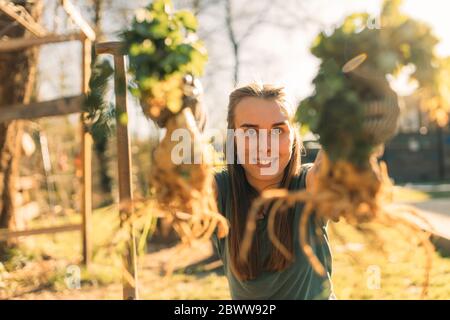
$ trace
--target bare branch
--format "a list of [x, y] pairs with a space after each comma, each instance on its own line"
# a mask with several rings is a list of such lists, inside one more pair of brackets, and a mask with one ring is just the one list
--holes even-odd
[[238, 41], [238, 44], [240, 44], [248, 38], [254, 31], [257, 27], [265, 22], [265, 17], [267, 13], [271, 8], [273, 5], [275, 1], [269, 0], [266, 3], [265, 7], [261, 10], [257, 17], [253, 22], [247, 29], [246, 31]]
[[225, 0], [225, 18], [226, 26], [228, 34], [228, 37], [231, 43], [234, 55], [234, 84], [235, 86], [238, 82], [239, 72], [239, 42], [236, 37], [235, 32], [233, 28], [233, 24], [232, 7], [231, 0]]

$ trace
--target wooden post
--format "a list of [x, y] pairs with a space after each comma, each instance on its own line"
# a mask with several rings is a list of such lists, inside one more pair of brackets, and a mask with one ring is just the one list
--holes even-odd
[[[88, 268], [91, 261], [92, 248], [91, 243], [91, 226], [92, 204], [92, 172], [91, 168], [92, 162], [92, 137], [86, 128], [84, 120], [85, 114], [81, 113], [80, 119], [81, 127], [81, 141], [82, 179], [82, 201], [81, 205], [82, 221], [82, 237], [83, 259], [83, 264]], [[83, 36], [82, 43], [82, 77], [81, 87], [82, 93], [88, 93], [90, 75], [92, 42], [87, 37]]]
[[124, 262], [124, 280], [123, 295], [125, 300], [137, 299], [136, 249], [134, 227], [132, 223], [129, 219], [133, 211], [132, 197], [131, 164], [130, 142], [129, 138], [127, 100], [126, 96], [127, 88], [125, 69], [125, 56], [121, 55], [114, 55], [115, 73], [115, 86], [116, 104], [117, 126], [117, 150], [118, 158], [119, 190], [121, 227], [129, 228], [130, 234], [123, 258]]
[[138, 290], [135, 233], [131, 217], [134, 209], [133, 202], [131, 172], [131, 158], [128, 122], [127, 87], [125, 64], [125, 57], [121, 50], [122, 43], [118, 42], [96, 44], [96, 53], [108, 53], [114, 55], [114, 69], [115, 67], [114, 79], [116, 106], [117, 136], [118, 171], [119, 191], [120, 225], [128, 231], [128, 239], [123, 257], [123, 299], [130, 300], [138, 299]]

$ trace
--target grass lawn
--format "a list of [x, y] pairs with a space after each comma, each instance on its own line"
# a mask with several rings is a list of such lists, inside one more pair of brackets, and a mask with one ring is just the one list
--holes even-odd
[[[14, 297], [21, 299], [121, 299], [120, 255], [109, 245], [114, 227], [118, 225], [118, 213], [112, 207], [94, 211], [93, 218], [93, 229], [94, 251], [93, 263], [89, 271], [81, 269], [81, 289], [69, 289], [65, 283], [67, 267], [71, 265], [78, 265], [81, 257], [81, 243], [79, 233], [73, 232], [50, 235], [41, 235], [23, 239], [20, 248], [10, 253], [10, 259], [0, 265], [0, 298]], [[374, 225], [379, 237], [375, 244], [383, 246], [383, 251], [373, 248], [369, 240], [354, 229], [343, 223], [335, 224], [337, 232], [345, 238], [345, 243], [341, 243], [330, 229], [330, 237], [333, 254], [333, 282], [335, 293], [339, 299], [419, 299], [424, 276], [425, 254], [413, 237], [405, 231], [398, 231]], [[156, 253], [141, 255], [139, 261], [140, 299], [229, 299], [227, 279], [219, 272], [177, 272], [170, 277], [163, 277], [155, 265]], [[450, 259], [441, 257], [435, 252], [434, 257], [428, 299], [450, 299]], [[395, 200], [403, 202], [418, 202], [430, 199], [431, 195], [404, 188], [396, 188]], [[75, 216], [52, 218], [52, 225], [79, 221], [80, 217]], [[48, 220], [33, 222], [33, 227], [50, 224]]]
[[429, 191], [427, 192], [421, 191], [407, 187], [403, 187], [395, 186], [394, 189], [394, 195], [395, 201], [400, 202], [411, 202], [409, 203], [419, 202], [436, 199], [450, 198], [450, 191]]

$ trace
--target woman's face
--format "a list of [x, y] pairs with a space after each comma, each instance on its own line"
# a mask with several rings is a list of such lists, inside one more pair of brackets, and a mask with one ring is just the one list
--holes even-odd
[[[235, 110], [234, 124], [238, 134], [235, 139], [238, 158], [243, 166], [247, 176], [249, 176], [254, 180], [260, 180], [269, 181], [282, 176], [291, 156], [294, 137], [294, 132], [285, 109], [281, 107], [276, 101], [252, 97], [247, 97], [242, 100], [236, 105]], [[240, 153], [239, 143], [244, 145], [245, 152]], [[243, 138], [239, 138], [239, 131], [243, 133]], [[245, 160], [241, 157], [245, 153]]]

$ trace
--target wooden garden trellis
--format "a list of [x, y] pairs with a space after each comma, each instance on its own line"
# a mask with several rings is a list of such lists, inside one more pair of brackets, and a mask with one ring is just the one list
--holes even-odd
[[[11, 5], [11, 3], [0, 0], [0, 10], [15, 20], [36, 37], [29, 37], [0, 41], [0, 52], [9, 52], [27, 49], [34, 46], [72, 41], [80, 41], [82, 45], [81, 53], [82, 59], [81, 95], [61, 98], [48, 101], [14, 105], [5, 107], [0, 110], [0, 122], [64, 115], [75, 113], [81, 113], [80, 117], [82, 144], [82, 203], [81, 207], [82, 219], [82, 224], [72, 224], [54, 227], [19, 231], [0, 230], [0, 240], [5, 240], [16, 237], [81, 230], [82, 234], [83, 263], [88, 266], [90, 262], [92, 252], [90, 235], [91, 231], [92, 199], [92, 172], [91, 168], [92, 150], [92, 137], [85, 127], [85, 114], [83, 110], [84, 95], [88, 92], [89, 80], [91, 71], [92, 45], [95, 40], [95, 32], [83, 18], [69, 0], [59, 0], [65, 11], [74, 23], [80, 28], [81, 32], [62, 35], [48, 35], [40, 25], [32, 21], [25, 11]], [[123, 257], [123, 299], [138, 299], [137, 291], [136, 252], [134, 229], [129, 219], [133, 211], [132, 203], [130, 142], [128, 124], [117, 120], [117, 142], [120, 213], [120, 225], [123, 227], [131, 224], [130, 235]], [[101, 54], [108, 53], [114, 55], [115, 75], [116, 113], [118, 118], [122, 113], [127, 113], [125, 57], [120, 51], [120, 42], [96, 44], [96, 53]], [[124, 203], [132, 205], [123, 206]]]
[[35, 36], [0, 41], [0, 52], [11, 52], [28, 49], [35, 46], [73, 41], [81, 41], [81, 95], [47, 101], [7, 106], [0, 110], [0, 122], [4, 122], [54, 116], [60, 116], [75, 113], [81, 113], [80, 119], [82, 144], [81, 148], [82, 168], [82, 201], [81, 208], [82, 220], [81, 224], [70, 224], [54, 227], [26, 230], [10, 231], [6, 229], [0, 230], [0, 240], [7, 240], [11, 238], [35, 235], [73, 231], [82, 231], [83, 264], [89, 266], [92, 253], [90, 234], [92, 207], [92, 183], [91, 179], [92, 151], [92, 138], [84, 126], [83, 101], [84, 94], [88, 93], [91, 64], [91, 53], [92, 43], [95, 39], [95, 33], [68, 0], [62, 0], [61, 4], [68, 15], [82, 31], [65, 35], [49, 35], [42, 26], [33, 21], [24, 8], [10, 2], [0, 1], [0, 10]]
[[0, 122], [66, 115], [74, 113], [81, 113], [80, 117], [82, 144], [81, 148], [82, 168], [82, 201], [81, 206], [82, 220], [81, 224], [69, 224], [60, 226], [36, 229], [10, 231], [6, 229], [0, 230], [0, 240], [7, 240], [11, 238], [26, 236], [73, 231], [81, 231], [82, 236], [83, 264], [89, 266], [92, 252], [90, 236], [92, 208], [92, 185], [91, 178], [92, 138], [84, 126], [83, 99], [88, 90], [91, 65], [91, 56], [92, 44], [95, 39], [95, 33], [76, 10], [69, 0], [62, 0], [61, 3], [67, 14], [82, 31], [65, 35], [58, 35], [48, 34], [43, 27], [32, 20], [23, 7], [1, 0], [0, 5], [0, 10], [35, 36], [0, 41], [0, 52], [11, 52], [28, 49], [35, 46], [73, 41], [81, 41], [81, 68], [82, 72], [81, 81], [81, 95], [61, 98], [48, 101], [14, 105], [3, 107], [0, 111]]

